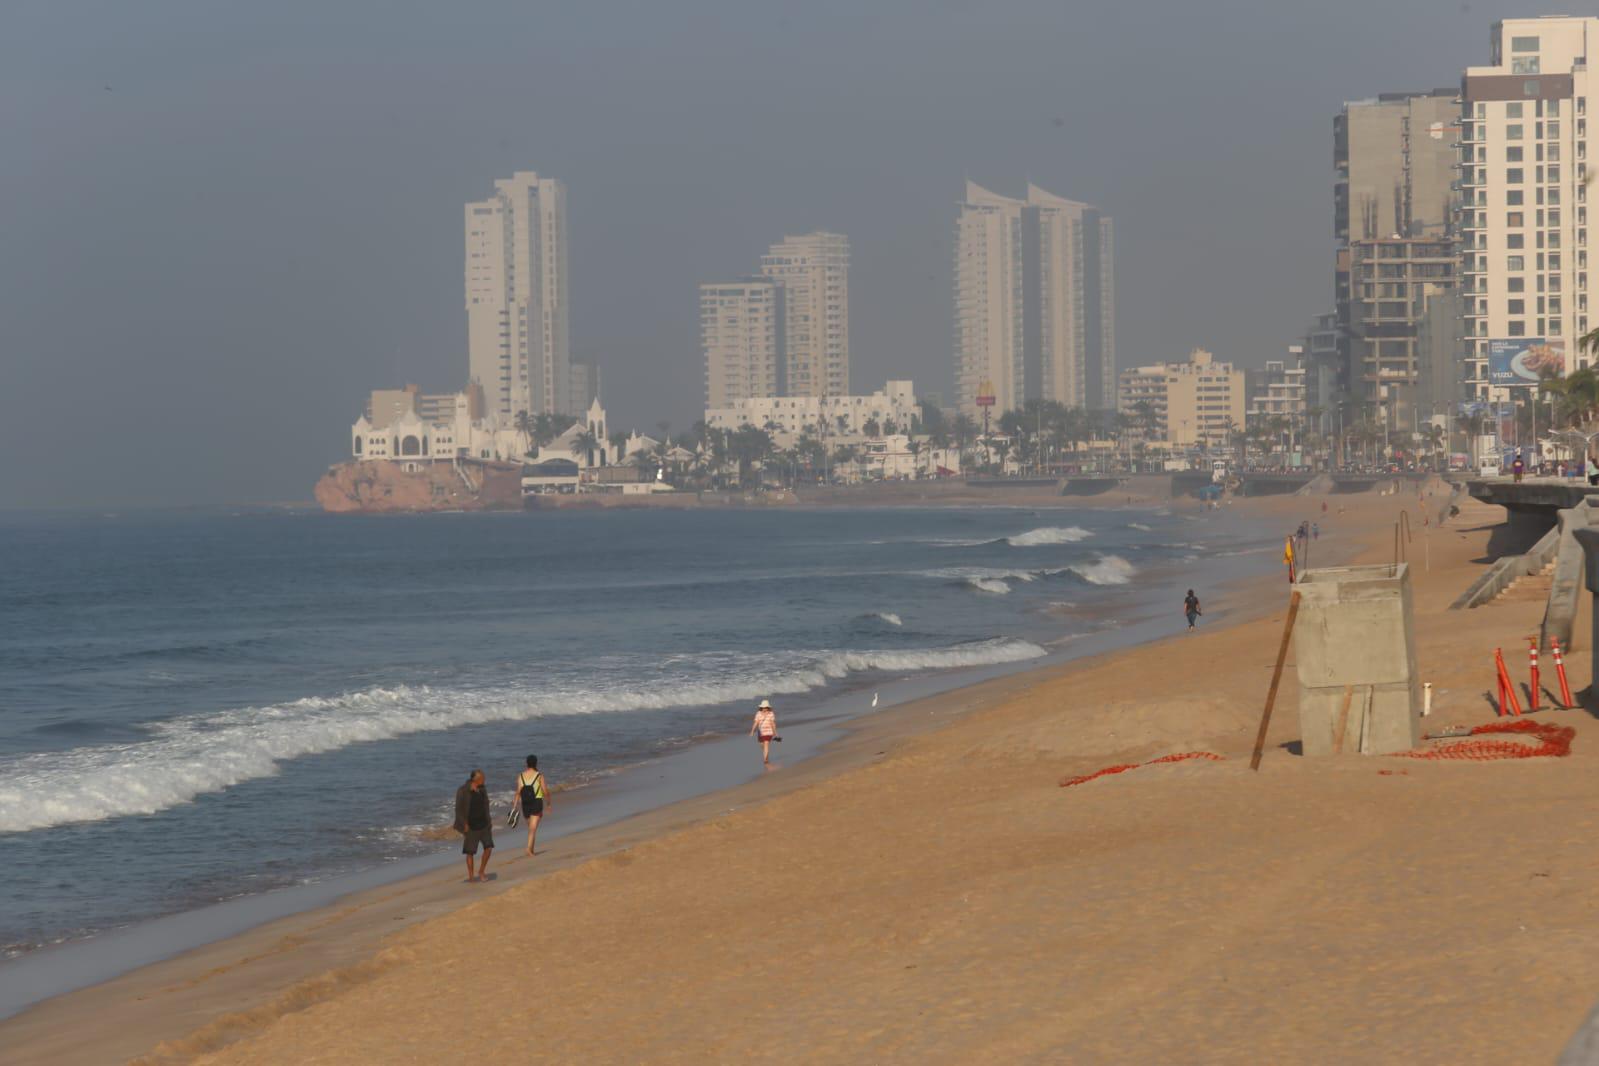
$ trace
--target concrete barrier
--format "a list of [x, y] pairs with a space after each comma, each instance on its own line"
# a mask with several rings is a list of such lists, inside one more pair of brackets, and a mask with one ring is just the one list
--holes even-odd
[[1313, 569], [1305, 572], [1296, 586], [1301, 601], [1294, 633], [1294, 651], [1300, 684], [1299, 711], [1303, 755], [1310, 756], [1344, 753], [1383, 754], [1414, 749], [1420, 742], [1421, 687], [1414, 648], [1411, 586], [1408, 563]]
[[1585, 557], [1583, 548], [1576, 536], [1577, 531], [1588, 527], [1591, 515], [1589, 502], [1585, 499], [1579, 506], [1560, 511], [1556, 531], [1558, 542], [1555, 555], [1555, 566], [1545, 613], [1540, 629], [1540, 649], [1547, 652], [1553, 640], [1558, 640], [1563, 648], [1569, 650], [1585, 575]]

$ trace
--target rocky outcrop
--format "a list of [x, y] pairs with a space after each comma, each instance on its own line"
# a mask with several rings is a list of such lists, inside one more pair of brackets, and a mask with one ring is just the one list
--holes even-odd
[[496, 510], [519, 510], [522, 505], [520, 464], [463, 459], [458, 465], [445, 462], [430, 463], [410, 473], [394, 461], [348, 461], [331, 467], [315, 486], [314, 497], [325, 511], [336, 513], [383, 513]]

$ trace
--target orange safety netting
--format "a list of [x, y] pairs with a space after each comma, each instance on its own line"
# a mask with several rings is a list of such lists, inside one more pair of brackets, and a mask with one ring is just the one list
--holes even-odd
[[1496, 722], [1474, 727], [1468, 735], [1503, 733], [1527, 735], [1537, 743], [1531, 745], [1500, 739], [1470, 740], [1440, 748], [1395, 753], [1396, 757], [1423, 759], [1458, 759], [1479, 761], [1541, 757], [1562, 757], [1569, 755], [1575, 730], [1571, 727], [1519, 718], [1509, 721]]
[[1090, 774], [1064, 778], [1060, 782], [1060, 787], [1069, 787], [1082, 784], [1102, 777], [1125, 772], [1139, 767], [1197, 759], [1220, 761], [1225, 757], [1214, 753], [1198, 751], [1165, 755], [1143, 763], [1123, 764], [1107, 767]]

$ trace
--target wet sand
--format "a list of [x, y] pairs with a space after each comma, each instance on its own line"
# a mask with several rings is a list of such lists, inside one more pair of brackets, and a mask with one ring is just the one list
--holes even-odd
[[[1589, 917], [1599, 729], [1584, 711], [1542, 713], [1579, 730], [1571, 758], [1478, 764], [1295, 756], [1294, 685], [1285, 685], [1261, 774], [1246, 764], [1280, 631], [1287, 585], [1262, 581], [1235, 594], [1265, 616], [1086, 661], [1002, 678], [870, 717], [827, 754], [743, 786], [555, 843], [536, 859], [499, 863], [500, 881], [467, 887], [455, 870], [375, 890], [52, 1001], [0, 1026], [8, 1061], [112, 1061], [157, 1048], [152, 1061], [432, 1061], [459, 1054], [539, 1054], [557, 1061], [1226, 1060], [1549, 1061], [1599, 990], [1599, 935]], [[1488, 660], [1495, 643], [1516, 650], [1542, 611], [1528, 588], [1471, 613], [1444, 611], [1472, 577], [1500, 511], [1467, 501], [1448, 528], [1420, 527], [1412, 551], [1422, 674], [1437, 687], [1432, 727], [1487, 721]], [[1358, 537], [1386, 560], [1394, 515], [1414, 497], [1329, 497], [1328, 544]], [[1060, 777], [1185, 749], [1218, 752], [1227, 760], [1152, 767], [1062, 790]], [[1275, 523], [1308, 510], [1307, 500], [1242, 502]], [[1570, 667], [1574, 688], [1588, 685], [1585, 623]]]

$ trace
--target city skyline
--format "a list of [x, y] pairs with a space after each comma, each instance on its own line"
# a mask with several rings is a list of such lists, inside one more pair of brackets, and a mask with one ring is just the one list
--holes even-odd
[[[377, 383], [456, 388], [466, 349], [457, 212], [495, 177], [534, 167], [571, 189], [570, 338], [572, 359], [597, 362], [618, 424], [689, 423], [703, 402], [694, 290], [774, 234], [830, 230], [851, 236], [851, 373], [858, 384], [911, 375], [924, 390], [950, 395], [951, 202], [965, 178], [1004, 189], [1020, 179], [1094, 203], [1116, 218], [1122, 314], [1116, 339], [1122, 365], [1172, 358], [1199, 344], [1242, 366], [1260, 365], [1327, 307], [1326, 117], [1339, 103], [1395, 88], [1449, 85], [1485, 56], [1491, 22], [1540, 9], [1514, 2], [1481, 12], [1424, 0], [1397, 10], [1365, 0], [1339, 11], [1292, 12], [1251, 0], [1225, 12], [1005, 3], [982, 14], [821, 4], [804, 22], [747, 10], [706, 34], [712, 4], [609, 20], [599, 9], [528, 12], [507, 4], [472, 21], [429, 9], [373, 21], [356, 5], [194, 12], [99, 7], [91, 17], [50, 4], [13, 11], [0, 71], [7, 152], [0, 185], [12, 205], [0, 274], [0, 444], [18, 453], [41, 438], [57, 441], [42, 459], [0, 473], [0, 496], [10, 505], [295, 499], [342, 442], [350, 405]], [[162, 458], [134, 476], [103, 461], [131, 441]], [[1138, 42], [1139, 79], [1123, 93], [1103, 93], [1127, 61], [1118, 43]], [[1206, 58], [1249, 46], [1251, 73]], [[1309, 59], [1277, 41], [1321, 40]], [[1381, 17], [1384, 34], [1358, 33], [1363, 18]]]

